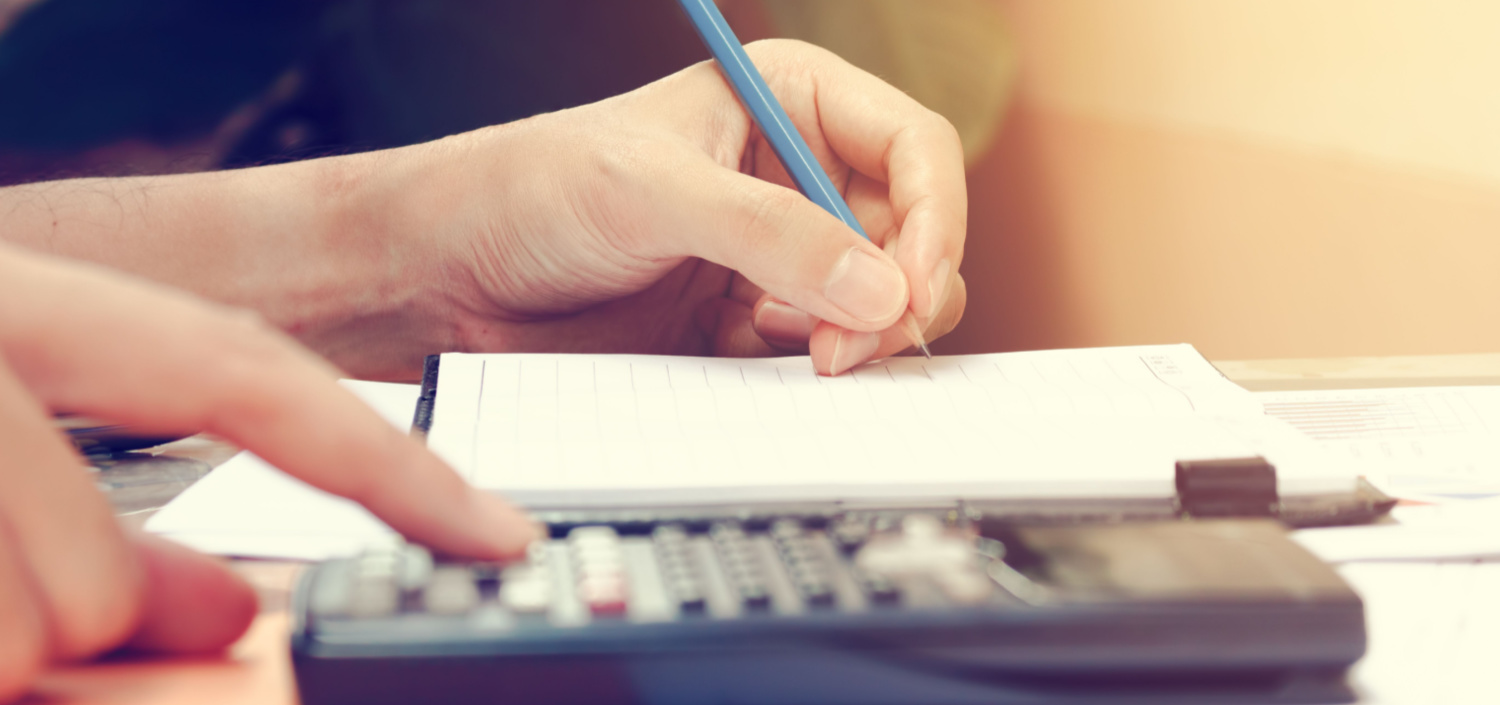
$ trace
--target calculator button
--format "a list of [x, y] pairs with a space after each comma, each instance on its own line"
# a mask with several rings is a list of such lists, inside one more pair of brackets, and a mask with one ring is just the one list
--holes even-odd
[[400, 554], [394, 550], [377, 550], [364, 554], [355, 560], [353, 583], [349, 596], [348, 611], [351, 616], [366, 618], [387, 616], [397, 611], [400, 603], [400, 591], [397, 582], [397, 575], [400, 564]]
[[880, 605], [892, 605], [899, 604], [901, 597], [900, 589], [892, 582], [882, 577], [868, 574], [860, 577], [858, 581], [861, 588], [872, 603]]
[[499, 599], [502, 605], [517, 613], [528, 614], [547, 612], [552, 602], [552, 587], [550, 581], [542, 579], [502, 580], [499, 595]]
[[461, 566], [445, 566], [435, 569], [422, 593], [423, 607], [430, 613], [443, 615], [466, 614], [478, 604], [479, 594], [470, 571]]
[[858, 551], [868, 539], [871, 533], [869, 522], [852, 519], [843, 519], [832, 524], [827, 532], [830, 538], [843, 554], [850, 555]]
[[752, 584], [740, 584], [739, 588], [744, 607], [748, 610], [764, 610], [770, 607], [771, 598], [764, 586]]
[[393, 583], [384, 581], [362, 580], [352, 590], [349, 601], [349, 614], [354, 617], [369, 618], [389, 616], [395, 612], [399, 603], [399, 592]]
[[681, 544], [686, 543], [688, 537], [685, 529], [678, 525], [664, 524], [657, 527], [652, 533], [653, 540], [660, 544], [666, 544], [670, 543]]
[[679, 592], [674, 589], [674, 595], [678, 603], [679, 610], [685, 613], [701, 613], [705, 611], [706, 607], [706, 600], [704, 595], [700, 592], [695, 592], [690, 590], [686, 590]]
[[798, 588], [808, 605], [818, 607], [828, 607], [834, 605], [834, 594], [830, 585], [823, 582], [806, 582], [798, 585]]
[[581, 526], [569, 532], [567, 539], [569, 543], [575, 546], [586, 546], [617, 545], [619, 541], [618, 533], [612, 528], [605, 526]]
[[802, 523], [800, 521], [789, 519], [783, 519], [775, 522], [770, 527], [769, 532], [773, 537], [779, 540], [790, 539], [800, 537], [804, 534]]
[[417, 590], [426, 584], [432, 575], [434, 568], [433, 558], [428, 550], [418, 545], [409, 544], [404, 547], [399, 558], [399, 569], [397, 576], [399, 588], [406, 590]]
[[619, 615], [626, 611], [626, 601], [627, 593], [623, 577], [612, 576], [585, 577], [578, 586], [578, 596], [588, 607], [591, 612], [597, 615]]
[[624, 557], [619, 536], [612, 527], [586, 526], [573, 529], [569, 534], [567, 540], [572, 556], [576, 578], [576, 594], [592, 614], [603, 616], [623, 615], [627, 610], [628, 594]]

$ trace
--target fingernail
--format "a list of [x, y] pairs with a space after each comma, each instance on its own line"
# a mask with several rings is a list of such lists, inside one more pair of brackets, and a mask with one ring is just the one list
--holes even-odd
[[808, 342], [817, 320], [810, 315], [788, 304], [776, 301], [767, 301], [760, 306], [756, 313], [754, 324], [756, 331], [762, 336], [784, 341]]
[[858, 320], [869, 322], [883, 321], [896, 315], [905, 303], [904, 279], [900, 270], [892, 263], [880, 260], [856, 248], [850, 250], [834, 268], [825, 287], [825, 296], [834, 304]]
[[874, 355], [880, 341], [879, 333], [842, 330], [835, 342], [834, 353], [830, 371], [832, 375], [837, 375], [867, 360]]
[[937, 314], [944, 301], [952, 268], [950, 259], [944, 258], [935, 266], [928, 280], [929, 298], [927, 311], [922, 317], [929, 320]]

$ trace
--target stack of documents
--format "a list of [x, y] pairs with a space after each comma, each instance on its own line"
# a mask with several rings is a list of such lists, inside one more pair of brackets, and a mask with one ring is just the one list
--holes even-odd
[[[1283, 494], [1348, 487], [1354, 476], [1317, 444], [1283, 421], [1267, 416], [1254, 395], [1228, 381], [1189, 345], [1175, 345], [886, 360], [836, 378], [815, 376], [806, 358], [743, 360], [641, 356], [523, 355], [444, 355], [428, 443], [470, 481], [532, 507], [834, 499], [842, 501], [1054, 497], [1170, 497], [1176, 460], [1263, 456], [1276, 465]], [[395, 537], [392, 531], [355, 503], [327, 495], [274, 470], [251, 454], [242, 454], [205, 478], [152, 518], [147, 528], [206, 551], [231, 555], [314, 559], [347, 554]], [[400, 427], [410, 426], [418, 393], [416, 386], [349, 381], [346, 385]]]
[[1392, 513], [1392, 522], [1374, 526], [1345, 527], [1299, 532], [1298, 540], [1326, 560], [1337, 562], [1442, 559], [1447, 560], [1500, 555], [1500, 387], [1487, 386], [1261, 392], [1256, 395], [1269, 414], [1288, 422], [1330, 453], [1330, 459], [1361, 475], [1387, 493], [1408, 501]]

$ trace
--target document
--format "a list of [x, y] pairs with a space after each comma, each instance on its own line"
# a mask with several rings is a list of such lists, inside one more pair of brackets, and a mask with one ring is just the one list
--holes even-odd
[[1494, 386], [1445, 387], [1265, 392], [1255, 394], [1267, 413], [1294, 426], [1392, 496], [1431, 501], [1500, 496], [1500, 387]]
[[[1228, 382], [1189, 345], [938, 358], [931, 362], [906, 357], [862, 367], [846, 378], [816, 378], [806, 358], [748, 360], [556, 355], [453, 356], [464, 363], [445, 367], [430, 443], [470, 480], [536, 507], [540, 498], [560, 503], [576, 497], [583, 505], [689, 496], [711, 502], [758, 497], [955, 497], [969, 489], [984, 492], [1169, 496], [1174, 465], [1178, 457], [1265, 455], [1277, 464], [1283, 492], [1312, 488], [1347, 482], [1353, 476], [1316, 458], [1323, 451], [1288, 425], [1265, 415], [1254, 395]], [[147, 529], [203, 551], [233, 556], [316, 560], [350, 554], [397, 540], [395, 532], [362, 507], [287, 476], [252, 454], [243, 452], [191, 487], [147, 522]], [[345, 380], [344, 384], [399, 428], [409, 428], [419, 391], [416, 386]], [[701, 462], [691, 454], [660, 455], [663, 438], [709, 453]], [[601, 460], [599, 468], [577, 467], [578, 454]], [[704, 384], [685, 381], [686, 369], [703, 375]], [[718, 385], [741, 375], [742, 385]], [[838, 448], [852, 436], [858, 448]], [[653, 464], [676, 458], [677, 466]]]
[[1339, 567], [1341, 573], [1364, 599], [1369, 645], [1367, 655], [1351, 671], [1351, 680], [1363, 705], [1471, 705], [1500, 702], [1500, 683], [1494, 676], [1495, 665], [1500, 662], [1500, 603], [1493, 598], [1500, 592], [1500, 562], [1449, 562], [1445, 563], [1362, 563]]
[[1374, 525], [1312, 529], [1296, 532], [1297, 541], [1329, 562], [1444, 560], [1500, 556], [1500, 387], [1490, 386], [1264, 392], [1255, 394], [1268, 414], [1289, 423], [1328, 452], [1331, 460], [1364, 477], [1390, 495], [1421, 503], [1395, 508], [1390, 521]]
[[889, 359], [832, 378], [816, 376], [806, 358], [754, 359], [529, 354], [443, 355], [428, 445], [473, 483], [534, 508], [811, 500], [1170, 496], [1176, 461], [1265, 455], [1276, 466], [1286, 492], [1299, 480], [1334, 474], [1316, 447], [1285, 423], [1266, 416], [1255, 396], [1230, 382], [1189, 345], [1174, 345]]
[[1500, 557], [1500, 497], [1468, 500], [1452, 500], [1437, 504], [1397, 506], [1391, 513], [1390, 520], [1370, 525], [1316, 528], [1297, 531], [1292, 537], [1325, 561], [1336, 563], [1383, 561], [1446, 560]]

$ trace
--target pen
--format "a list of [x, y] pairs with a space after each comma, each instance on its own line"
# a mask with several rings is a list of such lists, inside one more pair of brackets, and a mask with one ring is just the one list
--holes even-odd
[[[869, 238], [768, 86], [712, 0], [678, 0], [697, 32], [726, 75], [733, 90], [747, 110], [800, 191], [816, 204], [839, 219], [865, 239]], [[927, 358], [932, 356], [913, 313], [908, 308], [899, 322], [902, 332]]]

